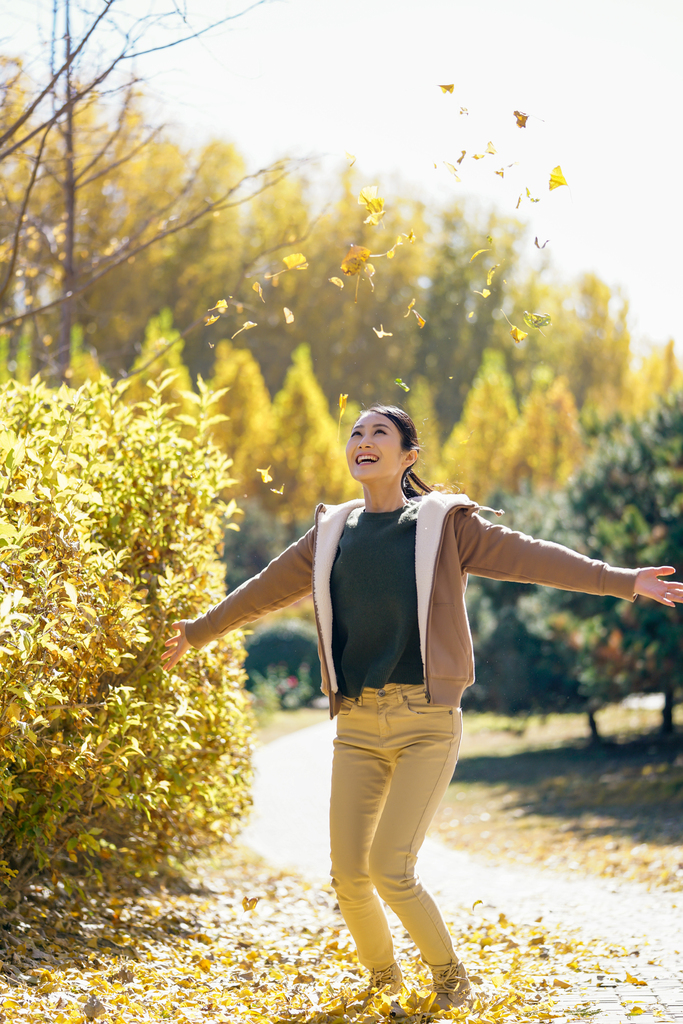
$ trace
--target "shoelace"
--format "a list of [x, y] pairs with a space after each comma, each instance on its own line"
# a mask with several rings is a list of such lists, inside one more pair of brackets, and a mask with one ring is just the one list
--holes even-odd
[[388, 968], [381, 970], [373, 969], [371, 972], [371, 983], [372, 987], [380, 988], [387, 984], [391, 984], [394, 980], [394, 969], [392, 964]]
[[469, 981], [463, 964], [457, 961], [442, 968], [433, 968], [432, 971], [435, 991], [454, 994], [460, 991], [464, 992], [470, 990]]

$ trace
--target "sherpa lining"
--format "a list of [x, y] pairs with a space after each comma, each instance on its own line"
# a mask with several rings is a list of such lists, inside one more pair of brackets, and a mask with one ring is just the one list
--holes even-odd
[[[415, 558], [419, 632], [422, 661], [426, 666], [426, 636], [432, 586], [445, 518], [451, 509], [457, 506], [480, 507], [464, 494], [444, 494], [434, 491], [421, 498], [416, 525], [416, 537]], [[332, 636], [333, 614], [330, 584], [332, 570], [340, 539], [351, 511], [364, 505], [363, 499], [356, 499], [339, 505], [326, 507], [318, 518], [313, 573], [313, 596], [317, 611], [322, 645], [328, 669], [331, 689], [337, 693], [338, 687], [332, 652]]]

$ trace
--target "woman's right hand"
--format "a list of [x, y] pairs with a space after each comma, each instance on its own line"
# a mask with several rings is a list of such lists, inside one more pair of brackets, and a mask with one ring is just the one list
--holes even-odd
[[165, 642], [166, 651], [161, 655], [162, 667], [167, 671], [171, 670], [178, 662], [183, 655], [190, 649], [191, 645], [187, 639], [185, 631], [186, 620], [180, 620], [173, 623], [173, 627], [177, 632]]

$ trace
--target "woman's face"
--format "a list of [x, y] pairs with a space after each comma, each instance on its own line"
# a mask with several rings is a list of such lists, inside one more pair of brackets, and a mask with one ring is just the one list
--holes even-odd
[[353, 428], [345, 450], [350, 472], [353, 478], [363, 484], [375, 484], [383, 481], [389, 486], [400, 480], [406, 468], [414, 463], [417, 457], [416, 450], [403, 451], [399, 431], [393, 422], [387, 417], [375, 412], [370, 411], [360, 416]]

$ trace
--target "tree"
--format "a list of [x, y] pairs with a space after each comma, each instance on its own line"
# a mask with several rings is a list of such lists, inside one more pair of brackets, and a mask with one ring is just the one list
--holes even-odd
[[131, 381], [126, 393], [128, 403], [145, 402], [149, 397], [149, 390], [146, 385], [148, 381], [154, 381], [163, 371], [171, 371], [174, 375], [173, 385], [168, 390], [167, 396], [180, 407], [180, 412], [188, 412], [187, 400], [182, 393], [191, 391], [191, 379], [182, 357], [182, 343], [179, 332], [173, 326], [171, 310], [165, 309], [156, 317], [151, 318], [146, 328], [145, 337], [141, 352], [131, 370]]
[[300, 528], [299, 524], [310, 523], [316, 504], [320, 501], [335, 503], [357, 496], [360, 490], [349, 474], [341, 443], [337, 439], [337, 424], [330, 414], [326, 399], [314, 374], [309, 347], [302, 344], [295, 351], [282, 388], [274, 397], [275, 437], [274, 456], [272, 472], [275, 489], [284, 486], [283, 495], [271, 494], [270, 508], [278, 508], [280, 517], [296, 531]]
[[244, 497], [268, 494], [267, 488], [257, 469], [268, 469], [274, 461], [273, 449], [275, 424], [271, 400], [259, 366], [249, 350], [236, 347], [228, 340], [217, 344], [213, 378], [209, 384], [215, 392], [223, 392], [215, 403], [216, 412], [226, 418], [212, 429], [212, 440], [234, 459], [232, 471], [238, 484], [238, 493]]
[[453, 429], [443, 448], [442, 455], [443, 467], [442, 474], [448, 483], [455, 484], [482, 503], [495, 489], [508, 489], [512, 481], [509, 453], [511, 436], [518, 419], [518, 412], [513, 393], [512, 381], [505, 368], [503, 354], [489, 348], [484, 353], [481, 366], [466, 399], [461, 420]]
[[420, 456], [415, 468], [418, 475], [428, 483], [432, 484], [440, 480], [441, 462], [440, 429], [435, 410], [431, 385], [424, 377], [412, 378], [411, 390], [405, 403], [407, 410], [415, 422], [421, 446]]
[[586, 449], [581, 434], [578, 412], [565, 377], [554, 378], [548, 366], [539, 366], [533, 374], [534, 387], [524, 400], [519, 418], [512, 432], [509, 445], [510, 471], [510, 482], [517, 490], [525, 480], [532, 490], [563, 487], [571, 474], [582, 462]]

